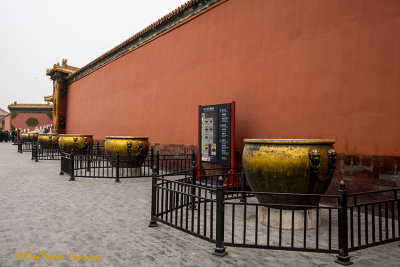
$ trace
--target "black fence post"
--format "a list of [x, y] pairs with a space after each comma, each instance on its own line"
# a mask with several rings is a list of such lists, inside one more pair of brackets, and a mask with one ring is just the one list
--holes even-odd
[[22, 142], [20, 142], [22, 141], [18, 142], [18, 152], [21, 153], [22, 153]]
[[32, 142], [31, 156], [31, 160], [34, 160], [35, 158], [35, 144], [36, 143]]
[[339, 249], [337, 258], [336, 263], [347, 266], [353, 264], [350, 260], [351, 256], [348, 256], [348, 233], [347, 210], [347, 191], [346, 191], [343, 179], [340, 183], [340, 187], [337, 193], [338, 195], [338, 225], [339, 245]]
[[160, 156], [159, 151], [157, 151], [156, 158], [156, 167], [159, 173], [160, 169]]
[[64, 155], [61, 151], [60, 169], [60, 171], [59, 175], [64, 175], [63, 171], [63, 167], [65, 163], [64, 156]]
[[[396, 201], [398, 206], [398, 210], [397, 215], [399, 218], [400, 214], [400, 208], [399, 206], [400, 204], [398, 200], [398, 194], [397, 196], [398, 189], [395, 189], [394, 192], [394, 198]], [[400, 230], [399, 232], [400, 235]], [[399, 221], [398, 223], [400, 223]], [[400, 229], [400, 225], [399, 228]], [[400, 245], [399, 246], [400, 248]]]
[[197, 177], [196, 162], [194, 161], [192, 161], [192, 177], [191, 184], [192, 182], [191, 193], [191, 206], [192, 210], [196, 208], [195, 203], [196, 183]]
[[35, 162], [38, 162], [39, 148], [38, 142], [35, 142], [35, 156], [34, 154], [35, 158]]
[[242, 178], [241, 183], [241, 187], [242, 195], [240, 201], [242, 202], [246, 202], [247, 200], [247, 196], [245, 192], [244, 192], [246, 189], [246, 177], [243, 167], [241, 169]]
[[63, 171], [66, 160], [65, 157], [65, 149], [63, 153], [62, 147], [59, 147], [60, 152], [61, 156], [60, 163], [60, 174], [58, 175], [64, 175]]
[[119, 151], [117, 151], [116, 156], [116, 178], [115, 182], [118, 183], [120, 182], [120, 179], [119, 174], [120, 170], [119, 166], [120, 160]]
[[74, 149], [71, 150], [70, 159], [70, 180], [68, 181], [75, 181], [74, 174]]
[[89, 171], [90, 173], [91, 169], [91, 157], [90, 153], [92, 149], [92, 148], [90, 145], [87, 149], [87, 171]]
[[51, 158], [54, 159], [54, 150], [57, 149], [58, 147], [55, 148], [53, 144], [51, 146], [51, 151], [50, 149], [51, 153]]
[[31, 160], [34, 160], [35, 158], [35, 145], [36, 144], [32, 143], [31, 158]]
[[191, 157], [192, 165], [196, 165], [196, 156], [194, 150], [192, 150], [192, 156]]
[[66, 143], [64, 146], [64, 150], [61, 146], [60, 148], [61, 160], [61, 168], [59, 176], [60, 175], [64, 175], [64, 172], [63, 172], [66, 168], [68, 162], [67, 158], [68, 159], [66, 155], [67, 155], [66, 152]]
[[155, 148], [151, 147], [150, 152], [150, 168], [153, 169], [154, 167], [154, 149]]
[[157, 197], [157, 187], [156, 189], [157, 183], [157, 178], [159, 174], [159, 170], [158, 170], [157, 166], [154, 165], [152, 169], [152, 191], [151, 210], [151, 218], [150, 222], [149, 227], [156, 227], [158, 226], [157, 221], [156, 213], [156, 209], [157, 201], [156, 203]]
[[228, 254], [225, 250], [224, 243], [224, 216], [225, 218], [224, 209], [224, 188], [223, 183], [224, 181], [221, 175], [218, 179], [217, 183], [216, 192], [216, 246], [214, 250], [213, 255], [220, 256], [224, 256]]

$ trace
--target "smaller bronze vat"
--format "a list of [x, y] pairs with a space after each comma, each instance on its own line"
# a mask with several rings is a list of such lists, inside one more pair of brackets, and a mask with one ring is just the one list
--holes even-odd
[[66, 151], [67, 152], [71, 152], [73, 148], [75, 154], [79, 154], [86, 153], [88, 148], [92, 146], [93, 144], [93, 135], [77, 134], [60, 134], [58, 140], [58, 144], [61, 149]]
[[21, 133], [20, 134], [20, 138], [22, 142], [32, 142], [37, 141], [38, 135], [38, 133], [36, 132], [23, 132]]
[[52, 133], [48, 133], [46, 134], [39, 134], [38, 138], [38, 142], [41, 146], [45, 148], [52, 147], [57, 147], [58, 145], [58, 134]]
[[107, 157], [108, 156], [113, 160], [115, 160], [118, 151], [121, 158], [120, 158], [123, 163], [121, 166], [124, 165], [132, 167], [140, 167], [145, 160], [149, 150], [149, 144], [148, 137], [122, 136], [106, 136], [105, 147]]
[[29, 138], [31, 142], [34, 142], [38, 140], [38, 137], [39, 133], [37, 132], [30, 132], [29, 134]]
[[23, 142], [30, 142], [30, 138], [29, 133], [25, 132], [21, 132], [19, 136], [20, 136], [20, 140]]

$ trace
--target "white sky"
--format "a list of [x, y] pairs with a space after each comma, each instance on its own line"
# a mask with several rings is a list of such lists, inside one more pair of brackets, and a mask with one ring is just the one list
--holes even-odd
[[45, 70], [66, 57], [69, 65], [81, 67], [130, 37], [187, 1], [186, 0], [69, 0], [0, 0], [0, 108], [8, 111], [7, 106], [15, 101], [19, 103], [44, 103], [43, 96], [52, 94], [52, 82], [45, 74]]

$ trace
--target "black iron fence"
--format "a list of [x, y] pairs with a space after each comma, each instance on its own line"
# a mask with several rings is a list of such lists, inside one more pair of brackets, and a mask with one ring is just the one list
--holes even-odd
[[99, 145], [95, 145], [82, 154], [76, 154], [73, 152], [67, 152], [61, 151], [61, 169], [60, 174], [66, 174], [70, 175], [70, 180], [74, 180], [77, 177], [100, 178], [112, 178], [119, 182], [121, 178], [150, 177], [152, 173], [152, 168], [155, 164], [159, 170], [164, 173], [177, 172], [183, 171], [189, 169], [194, 159], [194, 153], [190, 154], [170, 155], [163, 155], [158, 152], [156, 154], [152, 148], [149, 154], [143, 157], [121, 156], [117, 152], [116, 156], [106, 155], [103, 147]]
[[398, 240], [400, 240], [400, 225], [399, 220], [400, 208], [398, 194], [400, 189], [388, 189], [390, 190], [385, 190], [346, 195], [348, 199], [349, 221], [349, 251], [354, 251], [365, 248]]
[[21, 153], [26, 152], [31, 152], [32, 150], [33, 144], [32, 142], [20, 141], [17, 146], [17, 152]]
[[[56, 144], [41, 144], [38, 142], [32, 142], [31, 148], [32, 156], [32, 160], [34, 160], [37, 162], [40, 160], [61, 160], [61, 152], [62, 150], [66, 151], [66, 148], [61, 148]], [[92, 146], [88, 147], [90, 154], [104, 154], [105, 156], [104, 140], [94, 140], [94, 142]]]
[[[214, 182], [205, 182], [200, 176], [205, 174], [194, 168], [190, 171], [165, 174], [161, 173], [155, 167], [152, 177], [152, 198], [150, 226], [157, 226], [158, 221], [175, 228], [213, 243], [215, 243], [214, 255], [222, 256], [226, 255], [226, 246], [329, 253], [338, 253], [337, 263], [345, 265], [351, 264], [349, 252], [364, 248], [400, 240], [400, 225], [398, 220], [399, 210], [398, 188], [389, 190], [354, 194], [348, 194], [342, 182], [336, 195], [295, 194], [241, 191], [242, 185], [246, 186], [244, 175], [237, 172], [239, 187], [229, 183], [229, 175], [222, 169], [219, 176], [213, 168], [214, 174], [205, 177], [211, 177], [218, 176], [216, 187]], [[259, 196], [270, 197], [318, 199], [322, 201], [314, 201], [312, 205], [296, 205], [260, 203], [255, 199]], [[319, 203], [337, 203], [330, 206]]]
[[57, 144], [51, 145], [44, 145], [44, 146], [36, 142], [32, 144], [32, 160], [36, 160], [34, 161], [37, 162], [40, 160], [60, 160], [61, 158], [61, 151], [58, 145]]

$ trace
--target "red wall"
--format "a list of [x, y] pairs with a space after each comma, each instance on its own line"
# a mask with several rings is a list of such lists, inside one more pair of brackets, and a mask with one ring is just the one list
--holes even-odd
[[11, 116], [10, 115], [8, 116], [3, 119], [4, 121], [4, 129], [2, 130], [6, 131], [6, 130], [10, 132], [11, 131], [10, 128], [10, 118]]
[[[33, 130], [37, 127], [43, 126], [43, 125], [52, 123], [52, 119], [50, 119], [48, 115], [44, 113], [18, 113], [18, 115], [13, 119], [12, 120], [12, 124], [15, 128], [19, 128]], [[31, 127], [26, 124], [26, 120], [30, 118], [36, 118], [39, 122], [38, 126], [32, 127]]]
[[151, 142], [183, 144], [197, 144], [197, 113], [199, 104], [204, 105], [236, 101], [236, 116], [237, 144], [241, 147], [243, 138], [336, 138], [336, 150], [341, 153], [400, 155], [400, 1], [373, 1], [359, 0], [315, 1], [230, 0], [171, 32], [111, 63], [69, 86], [67, 109], [67, 133], [89, 133], [102, 140], [107, 135], [140, 135], [149, 136]]

